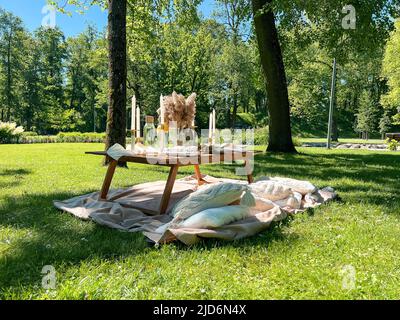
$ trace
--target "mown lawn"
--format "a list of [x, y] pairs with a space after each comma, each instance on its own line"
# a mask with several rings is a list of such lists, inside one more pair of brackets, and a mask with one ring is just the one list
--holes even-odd
[[[84, 155], [84, 151], [102, 149], [100, 144], [39, 144], [35, 145], [0, 145], [0, 299], [159, 299], [198, 299], [367, 299], [371, 298], [396, 299], [400, 298], [400, 153], [313, 149], [299, 148], [300, 155], [261, 155], [256, 158], [255, 176], [276, 175], [309, 180], [321, 187], [329, 185], [337, 189], [342, 200], [302, 214], [264, 233], [242, 241], [230, 242], [208, 241], [189, 248], [177, 243], [155, 248], [149, 247], [141, 234], [124, 233], [79, 220], [54, 208], [51, 200], [67, 198], [99, 189], [105, 172], [97, 156]], [[162, 168], [137, 165], [117, 171], [113, 187], [120, 187], [151, 180], [165, 179], [168, 173]], [[55, 290], [43, 290], [41, 284], [42, 277], [41, 270], [44, 265], [53, 265], [57, 273], [57, 286]], [[234, 166], [204, 166], [203, 171], [215, 176], [234, 177]], [[355, 288], [343, 287], [343, 271], [350, 267], [355, 269]], [[191, 173], [189, 168], [182, 175]]]

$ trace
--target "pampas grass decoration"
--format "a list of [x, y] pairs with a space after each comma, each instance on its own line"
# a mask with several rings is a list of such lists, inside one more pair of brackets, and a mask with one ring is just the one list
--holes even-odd
[[164, 122], [167, 123], [174, 121], [176, 122], [179, 129], [190, 128], [195, 117], [196, 109], [196, 103], [195, 101], [196, 97], [196, 93], [192, 93], [186, 100], [182, 94], [178, 94], [174, 91], [172, 95], [164, 97], [163, 101], [164, 113]]

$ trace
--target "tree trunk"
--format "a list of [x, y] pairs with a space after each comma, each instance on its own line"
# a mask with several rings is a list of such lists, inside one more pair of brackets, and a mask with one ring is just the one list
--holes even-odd
[[[285, 70], [275, 22], [275, 16], [271, 9], [265, 9], [271, 4], [272, 0], [252, 0], [252, 4], [255, 26], [261, 62], [266, 81], [266, 87], [269, 104], [268, 103], [269, 113], [269, 142], [267, 151], [280, 152], [296, 152], [292, 139], [290, 119], [290, 114], [287, 84]], [[263, 12], [260, 11], [264, 8]]]
[[339, 138], [339, 134], [337, 124], [336, 117], [334, 116], [332, 120], [332, 135], [331, 137], [333, 142], [338, 142]]
[[32, 127], [31, 122], [31, 117], [28, 116], [26, 120], [26, 131], [31, 131], [31, 125]]
[[234, 129], [235, 127], [237, 113], [238, 105], [237, 96], [236, 92], [233, 96], [233, 112], [231, 116], [231, 128]]
[[11, 45], [13, 33], [13, 29], [11, 28], [7, 44], [7, 84], [6, 88], [7, 102], [7, 121], [10, 122], [11, 120], [11, 116], [12, 96], [12, 85], [11, 64]]
[[227, 98], [226, 97], [225, 102], [227, 106], [227, 108], [226, 112], [227, 111], [226, 116], [227, 122], [226, 120], [226, 125], [228, 128], [231, 124], [231, 110], [230, 105], [229, 98]]
[[109, 102], [107, 118], [106, 139], [106, 149], [117, 143], [125, 147], [126, 141], [126, 92], [127, 70], [126, 21], [127, 5], [125, 0], [108, 0], [108, 29], [109, 73]]

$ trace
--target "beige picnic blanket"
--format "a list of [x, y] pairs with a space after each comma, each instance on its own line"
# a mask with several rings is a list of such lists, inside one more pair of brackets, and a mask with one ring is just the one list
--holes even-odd
[[[108, 201], [99, 201], [99, 192], [95, 192], [62, 201], [55, 200], [54, 204], [57, 208], [70, 213], [81, 219], [90, 220], [102, 225], [128, 232], [142, 232], [147, 237], [158, 244], [178, 240], [188, 245], [193, 244], [205, 238], [215, 238], [225, 240], [236, 240], [254, 235], [268, 228], [274, 222], [283, 220], [290, 214], [305, 210], [310, 207], [315, 207], [336, 197], [336, 193], [330, 188], [310, 190], [298, 190], [302, 193], [301, 207], [293, 208], [281, 201], [276, 201], [271, 209], [263, 212], [257, 212], [252, 216], [236, 222], [213, 229], [200, 229], [182, 228], [168, 229], [161, 234], [154, 231], [160, 226], [173, 220], [169, 214], [175, 204], [188, 194], [202, 187], [197, 185], [197, 181], [194, 175], [175, 181], [175, 183], [166, 215], [155, 215], [145, 214], [150, 210], [158, 210], [165, 184], [164, 180], [140, 184], [126, 189], [109, 190]], [[209, 183], [232, 182], [244, 184], [244, 181], [225, 179], [219, 179], [209, 176], [202, 176]], [[306, 182], [282, 178], [270, 178], [292, 187], [298, 182], [302, 187]]]

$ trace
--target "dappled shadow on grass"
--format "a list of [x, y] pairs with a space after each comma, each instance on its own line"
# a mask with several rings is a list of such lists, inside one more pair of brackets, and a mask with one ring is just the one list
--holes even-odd
[[32, 172], [31, 170], [21, 169], [7, 169], [3, 170], [0, 170], [0, 176], [19, 176], [31, 174]]
[[3, 169], [5, 170], [0, 170], [0, 177], [4, 177], [5, 179], [9, 181], [4, 182], [0, 182], [0, 189], [4, 189], [21, 185], [21, 181], [23, 180], [26, 175], [30, 175], [32, 172], [31, 170], [21, 169]]
[[[268, 153], [255, 156], [255, 161], [254, 176], [281, 176], [310, 181], [316, 183], [318, 187], [333, 186], [342, 197], [344, 202], [353, 201], [375, 204], [380, 204], [387, 205], [389, 197], [392, 203], [400, 203], [400, 194], [399, 190], [400, 184], [400, 155], [387, 154], [383, 153], [358, 154], [342, 152], [344, 153], [314, 154], [272, 154]], [[235, 173], [235, 166], [231, 165], [221, 164], [220, 166], [207, 168], [208, 173], [219, 175], [223, 172], [228, 172]], [[323, 181], [324, 185], [318, 185], [318, 181]]]
[[[92, 222], [80, 220], [70, 214], [61, 212], [53, 206], [52, 200], [69, 198], [75, 195], [68, 193], [57, 193], [55, 194], [46, 194], [28, 195], [24, 197], [8, 197], [0, 208], [0, 226], [4, 227], [5, 233], [2, 238], [7, 235], [7, 228], [12, 229], [12, 233], [6, 241], [10, 243], [10, 247], [2, 251], [2, 256], [0, 260], [0, 283], [3, 290], [7, 287], [17, 287], [21, 285], [39, 285], [42, 277], [41, 271], [44, 265], [73, 265], [89, 259], [119, 259], [133, 254], [137, 254], [149, 247], [141, 233], [126, 233], [100, 226]], [[14, 241], [15, 233], [20, 233]]]
[[8, 182], [0, 182], [0, 190], [3, 189], [14, 187], [21, 185], [21, 182], [19, 181], [12, 181]]

